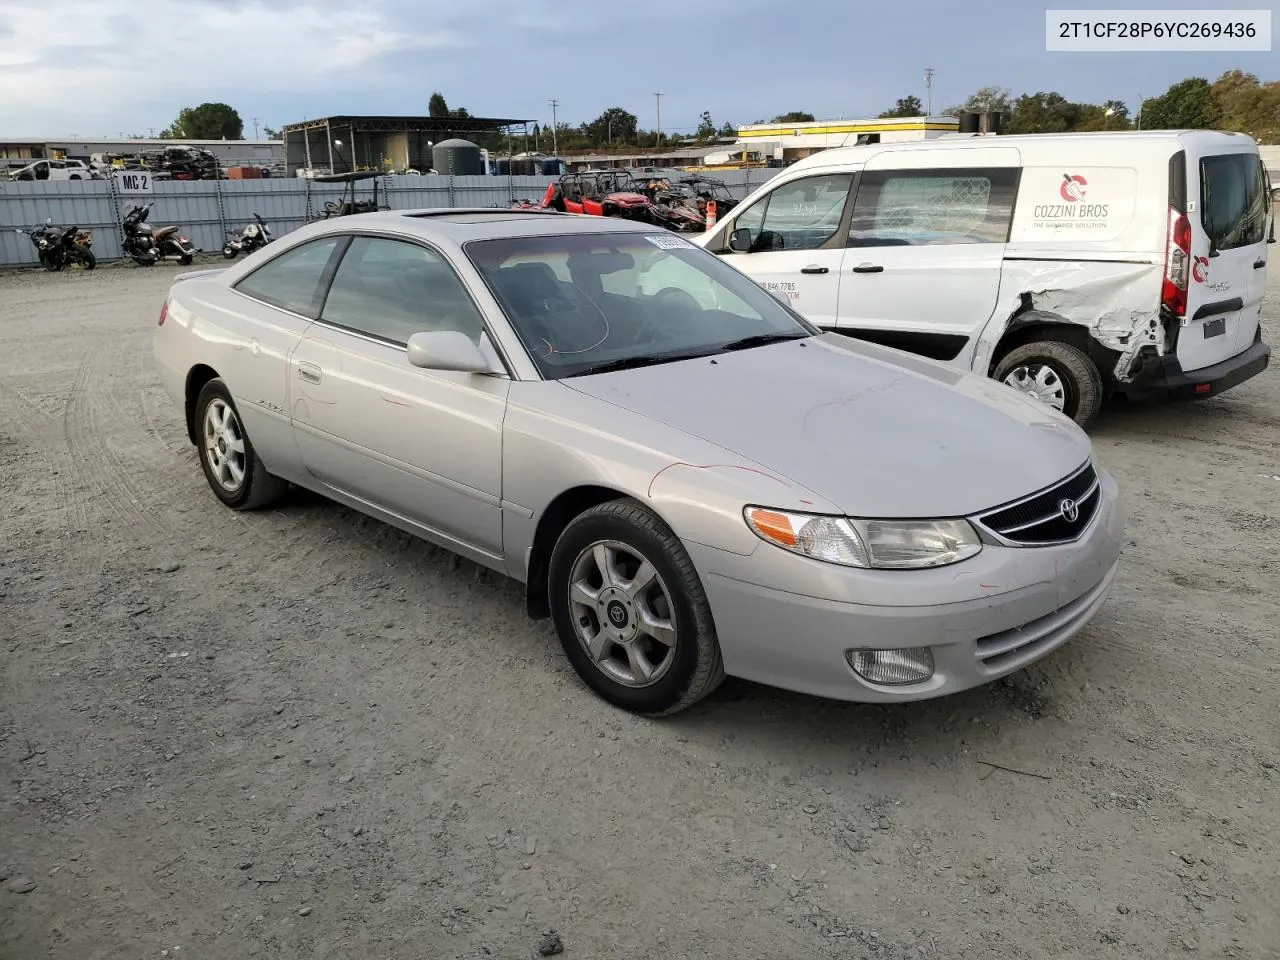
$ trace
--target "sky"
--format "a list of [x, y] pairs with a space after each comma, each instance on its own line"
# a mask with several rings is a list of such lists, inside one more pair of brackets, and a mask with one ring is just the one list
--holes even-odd
[[[1267, 80], [1280, 79], [1280, 55], [1269, 53], [1046, 53], [1044, 6], [1024, 0], [987, 0], [982, 8], [953, 0], [790, 0], [644, 0], [640, 3], [581, 0], [0, 0], [0, 137], [101, 137], [161, 130], [184, 108], [206, 101], [224, 101], [238, 110], [251, 137], [255, 117], [262, 127], [335, 114], [425, 114], [433, 90], [474, 114], [550, 123], [553, 98], [558, 121], [579, 124], [617, 104], [637, 115], [643, 128], [654, 128], [659, 110], [665, 132], [693, 132], [704, 109], [719, 123], [749, 123], [798, 109], [822, 118], [874, 116], [908, 94], [928, 101], [923, 71], [934, 69], [932, 104], [936, 113], [988, 85], [1024, 92], [1055, 90], [1071, 100], [1097, 103], [1118, 98], [1131, 106], [1192, 74], [1212, 79], [1236, 66]], [[1242, 0], [1236, 6], [1274, 6], [1276, 0]], [[1212, 6], [1161, 0], [1166, 8]]]

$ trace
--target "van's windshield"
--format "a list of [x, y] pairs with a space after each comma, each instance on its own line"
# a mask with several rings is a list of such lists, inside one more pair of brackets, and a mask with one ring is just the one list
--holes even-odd
[[1201, 194], [1201, 221], [1210, 241], [1212, 251], [1229, 250], [1263, 242], [1266, 223], [1266, 194], [1262, 167], [1256, 154], [1238, 153], [1203, 157], [1200, 164]]

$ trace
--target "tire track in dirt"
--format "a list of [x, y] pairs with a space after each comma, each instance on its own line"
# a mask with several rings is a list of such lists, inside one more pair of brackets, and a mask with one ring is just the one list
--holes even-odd
[[[64, 417], [64, 425], [73, 463], [76, 467], [78, 487], [99, 497], [114, 521], [121, 523], [125, 529], [143, 527], [162, 535], [172, 534], [172, 528], [157, 519], [157, 511], [146, 509], [135, 484], [125, 476], [126, 466], [113, 445], [105, 439], [100, 390], [109, 391], [109, 379], [98, 367], [109, 359], [109, 353], [100, 350], [90, 350], [78, 368]], [[96, 535], [109, 544], [114, 538], [112, 530], [102, 530]]]
[[53, 521], [61, 524], [60, 536], [67, 537], [76, 529], [87, 529], [87, 518], [79, 511], [68, 481], [71, 471], [70, 456], [56, 416], [11, 384], [0, 378], [0, 406], [13, 411], [13, 423], [31, 451], [48, 465], [48, 471], [54, 490], [56, 505], [51, 513], [60, 518]]

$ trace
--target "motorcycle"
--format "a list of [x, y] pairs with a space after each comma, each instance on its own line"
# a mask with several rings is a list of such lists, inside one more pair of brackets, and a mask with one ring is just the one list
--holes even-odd
[[188, 237], [180, 233], [177, 224], [155, 228], [146, 221], [151, 209], [151, 203], [140, 206], [130, 206], [121, 224], [124, 236], [123, 251], [141, 266], [151, 266], [161, 260], [175, 260], [184, 266], [191, 264], [198, 250]]
[[16, 229], [16, 233], [29, 235], [36, 249], [39, 261], [48, 271], [57, 272], [71, 265], [81, 265], [86, 271], [96, 268], [96, 258], [91, 249], [91, 235], [75, 226], [67, 228], [53, 226], [49, 220], [42, 226], [33, 226], [28, 230]]
[[249, 254], [270, 243], [273, 239], [269, 225], [262, 218], [259, 214], [253, 213], [254, 220], [239, 231], [230, 230], [226, 231], [226, 240], [222, 248], [222, 255], [228, 259], [234, 259], [240, 251]]

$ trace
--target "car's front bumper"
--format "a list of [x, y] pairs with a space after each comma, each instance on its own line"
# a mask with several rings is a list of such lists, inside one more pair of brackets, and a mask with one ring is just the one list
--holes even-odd
[[[951, 567], [914, 571], [872, 571], [835, 568], [763, 544], [749, 557], [710, 556], [703, 547], [692, 549], [713, 611], [727, 674], [799, 692], [849, 701], [894, 702], [936, 697], [981, 685], [1030, 664], [1062, 645], [1091, 619], [1109, 595], [1121, 550], [1125, 517], [1114, 479], [1099, 469], [1104, 499], [1091, 525], [1077, 542], [1060, 546], [1032, 548], [987, 547], [977, 557]], [[852, 649], [894, 649], [930, 647], [934, 664], [934, 675], [920, 683], [892, 686], [871, 683], [856, 673], [845, 656]], [[816, 589], [797, 590], [794, 565], [819, 573], [811, 582]]]
[[1184, 371], [1176, 355], [1153, 358], [1138, 373], [1131, 382], [1122, 385], [1123, 392], [1132, 399], [1173, 400], [1187, 400], [1202, 399], [1217, 395], [1242, 383], [1263, 372], [1268, 367], [1271, 351], [1269, 345], [1263, 342], [1260, 327], [1252, 344], [1236, 355], [1216, 364], [1188, 372]]

